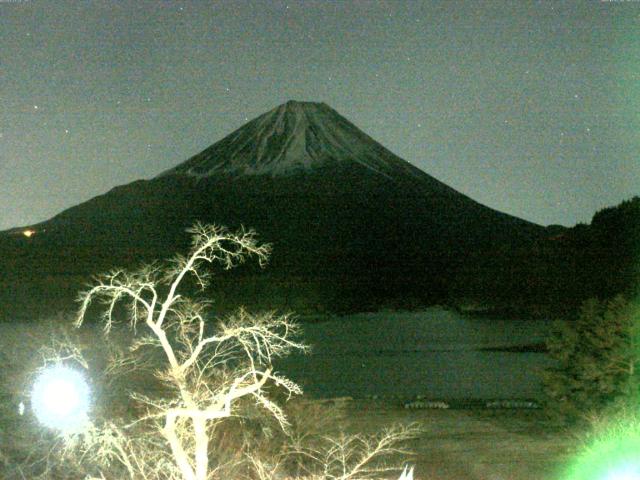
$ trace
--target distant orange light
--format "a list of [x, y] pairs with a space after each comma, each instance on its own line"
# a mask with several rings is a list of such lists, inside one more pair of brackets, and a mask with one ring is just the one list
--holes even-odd
[[35, 230], [27, 229], [22, 232], [22, 233], [25, 237], [29, 238], [36, 234]]

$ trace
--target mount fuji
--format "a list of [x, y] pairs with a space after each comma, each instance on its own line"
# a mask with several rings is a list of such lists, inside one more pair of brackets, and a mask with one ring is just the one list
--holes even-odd
[[401, 306], [445, 301], [452, 296], [493, 298], [523, 288], [522, 266], [535, 241], [547, 235], [545, 228], [479, 204], [393, 154], [324, 103], [290, 101], [258, 117], [191, 158], [149, 180], [137, 180], [64, 211], [49, 220], [29, 227], [35, 234], [28, 237], [20, 234], [26, 227], [3, 232], [0, 241], [0, 273], [7, 277], [40, 279], [81, 278], [117, 265], [132, 266], [140, 262], [170, 256], [187, 248], [189, 240], [183, 230], [197, 221], [226, 225], [233, 230], [241, 225], [255, 229], [263, 241], [274, 244], [271, 264], [263, 274], [247, 266], [217, 285], [229, 291], [251, 290], [250, 296], [275, 307], [342, 309], [368, 309], [386, 305]]
[[339, 167], [349, 164], [369, 170], [388, 179], [421, 176], [421, 172], [386, 149], [324, 103], [289, 101], [251, 121], [225, 138], [183, 163], [161, 175], [183, 175], [199, 178], [205, 178], [221, 174], [236, 176], [250, 175], [285, 176], [322, 169]]

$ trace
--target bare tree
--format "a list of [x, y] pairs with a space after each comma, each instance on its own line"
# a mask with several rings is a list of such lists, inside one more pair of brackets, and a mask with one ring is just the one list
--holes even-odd
[[397, 471], [397, 468], [381, 461], [395, 455], [408, 456], [411, 452], [399, 447], [402, 443], [417, 436], [421, 431], [418, 425], [413, 424], [406, 426], [397, 426], [388, 428], [376, 435], [372, 436], [342, 434], [335, 438], [325, 437], [326, 446], [318, 452], [319, 456], [319, 463], [322, 467], [322, 473], [315, 476], [326, 480], [359, 480], [380, 478], [392, 471]]
[[[266, 263], [271, 248], [267, 245], [259, 245], [253, 231], [229, 232], [221, 227], [197, 224], [190, 231], [193, 235], [192, 247], [188, 257], [177, 256], [167, 269], [155, 265], [147, 266], [136, 272], [116, 270], [97, 278], [96, 285], [81, 294], [81, 306], [75, 325], [80, 326], [86, 318], [89, 306], [94, 301], [102, 302], [105, 333], [109, 333], [116, 319], [117, 304], [127, 303], [130, 326], [135, 329], [142, 323], [150, 333], [138, 339], [130, 348], [134, 352], [144, 346], [159, 347], [169, 367], [155, 370], [155, 376], [175, 391], [176, 398], [152, 398], [140, 393], [132, 394], [135, 401], [147, 405], [149, 414], [144, 419], [163, 418], [161, 432], [169, 445], [177, 468], [184, 480], [203, 480], [210, 478], [209, 445], [211, 423], [233, 415], [236, 403], [244, 397], [251, 397], [274, 417], [282, 429], [287, 429], [288, 423], [281, 407], [269, 398], [264, 387], [270, 382], [282, 388], [289, 394], [303, 393], [298, 385], [273, 371], [272, 358], [287, 354], [294, 349], [305, 350], [305, 346], [293, 339], [299, 328], [288, 315], [277, 316], [273, 313], [253, 315], [242, 309], [218, 323], [215, 332], [211, 333], [206, 318], [207, 302], [188, 299], [179, 293], [179, 287], [187, 276], [192, 276], [203, 290], [208, 285], [209, 277], [202, 268], [205, 263], [220, 263], [226, 270], [234, 267], [250, 256], [256, 257], [262, 266]], [[110, 424], [107, 435], [104, 429], [93, 437], [101, 445], [111, 442], [108, 452], [124, 465], [132, 478], [141, 468], [119, 429]], [[123, 367], [130, 359], [120, 358], [115, 364], [115, 369]]]
[[[190, 299], [181, 293], [188, 278], [204, 290], [211, 279], [204, 267], [215, 262], [228, 270], [254, 256], [262, 266], [267, 262], [271, 247], [259, 244], [253, 231], [230, 232], [222, 227], [197, 224], [191, 230], [192, 244], [188, 257], [178, 256], [167, 264], [151, 264], [134, 271], [118, 270], [96, 277], [94, 285], [80, 295], [80, 307], [75, 323], [79, 328], [95, 310], [92, 304], [97, 302], [107, 337], [114, 337], [113, 329], [124, 316], [123, 326], [133, 331], [128, 348], [120, 348], [120, 341], [106, 343], [112, 350], [105, 368], [106, 390], [115, 389], [117, 398], [123, 397], [117, 389], [119, 374], [125, 389], [136, 388], [128, 394], [135, 407], [120, 419], [109, 408], [83, 432], [66, 437], [60, 455], [79, 469], [83, 462], [89, 465], [84, 471], [87, 479], [124, 478], [148, 480], [208, 480], [216, 478], [256, 478], [260, 480], [290, 478], [293, 470], [299, 479], [353, 480], [379, 478], [391, 469], [378, 461], [387, 455], [406, 453], [396, 446], [419, 433], [415, 426], [391, 428], [374, 437], [341, 434], [337, 437], [315, 434], [311, 442], [308, 432], [296, 432], [300, 424], [291, 425], [281, 402], [274, 400], [276, 393], [285, 394], [286, 399], [303, 392], [296, 383], [274, 372], [272, 359], [307, 347], [296, 339], [299, 328], [289, 315], [277, 315], [273, 312], [254, 314], [242, 309], [215, 322], [210, 318], [208, 301]], [[259, 418], [274, 422], [287, 440], [286, 444], [259, 452], [244, 433], [242, 424], [233, 432], [239, 439], [235, 455], [221, 455], [228, 425], [248, 416], [251, 409], [260, 411]], [[153, 379], [163, 388], [160, 392], [145, 387], [147, 379]]]
[[[398, 425], [386, 429], [373, 436], [341, 433], [335, 436], [322, 436], [312, 448], [301, 447], [294, 453], [307, 459], [299, 478], [306, 480], [370, 480], [388, 477], [390, 472], [398, 471], [398, 467], [388, 462], [395, 457], [405, 458], [413, 454], [400, 446], [405, 442], [420, 435], [422, 429], [418, 424]], [[268, 463], [252, 455], [248, 454], [259, 480], [271, 480], [275, 478], [285, 478], [286, 473], [282, 472], [283, 459], [271, 459]], [[400, 480], [412, 479], [413, 469], [408, 473], [406, 466]]]

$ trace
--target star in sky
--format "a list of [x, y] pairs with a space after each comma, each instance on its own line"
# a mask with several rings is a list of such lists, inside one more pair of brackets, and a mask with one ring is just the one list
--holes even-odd
[[[565, 224], [589, 221], [595, 211], [636, 195], [640, 184], [638, 93], [636, 72], [628, 54], [640, 50], [639, 2], [505, 2], [501, 0], [441, 2], [343, 2], [301, 1], [185, 2], [166, 0], [162, 8], [150, 9], [145, 2], [118, 2], [118, 7], [94, 1], [76, 9], [63, 2], [0, 2], [0, 30], [6, 38], [22, 40], [3, 43], [2, 148], [0, 203], [6, 206], [0, 221], [0, 230], [43, 220], [121, 184], [153, 176], [180, 163], [253, 118], [290, 99], [324, 101], [390, 150], [457, 190], [493, 208], [542, 224]], [[574, 196], [567, 201], [565, 183], [575, 180], [575, 172], [584, 172]], [[561, 211], [548, 207], [556, 200], [567, 204]], [[55, 142], [62, 134], [77, 141]], [[22, 194], [36, 183], [27, 202]], [[287, 19], [286, 28], [280, 28], [283, 11]], [[518, 28], [525, 21], [533, 28]]]

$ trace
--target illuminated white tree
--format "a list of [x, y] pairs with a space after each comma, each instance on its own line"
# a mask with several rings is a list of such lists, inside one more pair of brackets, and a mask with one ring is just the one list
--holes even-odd
[[[258, 244], [253, 231], [232, 233], [221, 227], [197, 224], [190, 231], [193, 236], [191, 251], [187, 257], [177, 256], [167, 269], [153, 264], [135, 272], [116, 270], [97, 278], [96, 285], [81, 294], [81, 306], [77, 319], [77, 327], [82, 324], [93, 301], [102, 302], [105, 333], [109, 333], [116, 319], [118, 304], [125, 303], [128, 307], [128, 321], [134, 330], [143, 325], [150, 333], [136, 340], [130, 349], [134, 352], [144, 346], [160, 347], [168, 367], [155, 370], [155, 376], [175, 390], [176, 398], [156, 399], [135, 392], [132, 397], [149, 408], [148, 418], [161, 416], [164, 422], [161, 432], [169, 444], [176, 466], [184, 480], [203, 480], [210, 478], [209, 453], [209, 435], [211, 423], [231, 416], [238, 399], [251, 397], [277, 420], [282, 429], [287, 429], [288, 423], [281, 407], [268, 397], [264, 387], [270, 382], [282, 388], [289, 394], [301, 394], [298, 384], [274, 373], [271, 363], [274, 357], [285, 355], [294, 349], [306, 349], [304, 345], [294, 340], [297, 326], [288, 315], [278, 316], [272, 313], [253, 315], [243, 309], [219, 322], [212, 333], [206, 317], [207, 302], [187, 299], [179, 293], [179, 287], [189, 275], [204, 289], [208, 285], [209, 277], [202, 267], [207, 263], [220, 263], [226, 270], [234, 267], [250, 256], [256, 257], [262, 266], [267, 260], [271, 247]], [[126, 442], [120, 442], [116, 458], [126, 466], [132, 478], [140, 468], [136, 467], [137, 460], [130, 459], [125, 448]], [[131, 359], [120, 359], [111, 368], [122, 368]], [[122, 436], [119, 431], [107, 438], [113, 439]]]
[[[140, 387], [129, 395], [145, 412], [127, 415], [134, 421], [119, 420], [108, 410], [101, 420], [94, 420], [83, 433], [67, 436], [62, 454], [76, 464], [89, 459], [92, 466], [87, 470], [87, 480], [128, 477], [137, 480], [210, 480], [216, 478], [234, 480], [241, 469], [245, 478], [264, 480], [291, 478], [291, 473], [306, 479], [351, 480], [380, 478], [397, 469], [381, 464], [379, 460], [392, 454], [405, 454], [396, 445], [420, 432], [415, 426], [391, 428], [374, 437], [351, 435], [328, 436], [323, 432], [312, 441], [308, 430], [298, 422], [291, 424], [280, 404], [273, 399], [274, 389], [289, 396], [303, 392], [297, 384], [273, 371], [272, 359], [307, 347], [296, 339], [298, 328], [289, 315], [269, 313], [252, 314], [243, 309], [214, 322], [208, 310], [209, 302], [188, 298], [181, 293], [189, 280], [204, 290], [211, 279], [204, 267], [215, 262], [228, 270], [254, 256], [262, 266], [267, 262], [271, 247], [259, 244], [253, 231], [230, 232], [222, 227], [197, 224], [190, 231], [193, 239], [188, 257], [178, 256], [168, 264], [152, 264], [135, 271], [116, 270], [96, 278], [94, 285], [80, 295], [81, 306], [75, 322], [79, 328], [97, 309], [103, 321], [105, 335], [113, 336], [112, 329], [122, 316], [134, 333], [127, 352], [116, 348], [106, 368], [107, 377], [150, 371], [164, 388], [160, 395], [151, 395], [137, 382], [125, 381], [127, 388]], [[261, 451], [237, 430], [232, 434], [238, 437], [237, 456], [218, 458], [223, 449], [216, 442], [231, 418], [241, 416], [252, 403], [267, 414], [259, 417], [276, 423], [285, 440]], [[302, 414], [310, 422], [308, 410]], [[118, 341], [106, 345], [120, 345]]]

